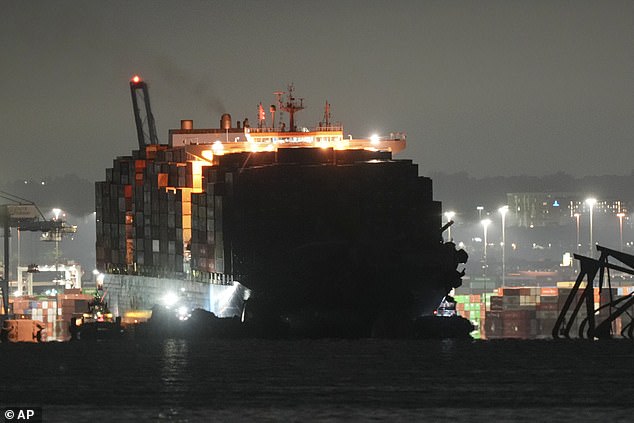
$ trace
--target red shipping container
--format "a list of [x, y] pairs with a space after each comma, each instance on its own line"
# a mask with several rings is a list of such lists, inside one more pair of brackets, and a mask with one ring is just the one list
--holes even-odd
[[541, 290], [541, 295], [544, 296], [557, 296], [559, 295], [558, 288], [554, 287], [542, 287]]

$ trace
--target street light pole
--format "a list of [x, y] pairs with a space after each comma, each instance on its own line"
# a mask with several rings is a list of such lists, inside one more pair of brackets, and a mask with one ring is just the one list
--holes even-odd
[[[445, 213], [445, 217], [447, 218], [447, 223], [451, 222], [454, 216], [455, 216], [455, 212], [451, 211], [449, 211]], [[449, 226], [448, 229], [448, 241], [452, 241], [451, 232], [451, 226]]]
[[[55, 240], [55, 279], [56, 277], [55, 286], [59, 288], [59, 235], [60, 237], [59, 229], [55, 228], [54, 232]], [[55, 299], [55, 324], [53, 332], [56, 339], [59, 335], [59, 314], [60, 304], [59, 304], [61, 297], [59, 292], [56, 288]], [[55, 207], [52, 211], [54, 215], [54, 220], [57, 221], [61, 213], [61, 209]]]
[[580, 235], [580, 213], [575, 213], [574, 216], [576, 219], [576, 252], [579, 253]]
[[586, 204], [589, 206], [590, 226], [590, 254], [592, 254], [593, 242], [593, 207], [596, 203], [598, 201], [594, 198], [589, 198], [585, 200]]
[[501, 215], [502, 221], [502, 285], [504, 288], [505, 284], [505, 251], [506, 247], [505, 238], [505, 216], [508, 211], [508, 206], [505, 205], [499, 208], [498, 211]]
[[483, 259], [486, 264], [487, 256], [487, 231], [489, 224], [490, 226], [491, 220], [489, 219], [482, 219], [481, 223], [483, 227], [484, 237], [484, 246]]
[[623, 217], [626, 215], [624, 214], [626, 213], [620, 212], [616, 214], [619, 219], [619, 224], [620, 244], [620, 249], [622, 252], [623, 248]]
[[[55, 244], [55, 264], [56, 278], [58, 277], [57, 272], [58, 274], [59, 260], [59, 243], [58, 238], [59, 234], [57, 229], [55, 229], [55, 234], [54, 232], [55, 240], [54, 238]], [[60, 215], [61, 211], [62, 210], [58, 208], [54, 208], [52, 211], [54, 215], [54, 220], [57, 221]]]

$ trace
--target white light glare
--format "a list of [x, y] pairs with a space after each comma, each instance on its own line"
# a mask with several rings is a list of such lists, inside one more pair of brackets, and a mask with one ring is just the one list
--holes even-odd
[[372, 136], [371, 134], [370, 140], [372, 145], [378, 145], [380, 139], [378, 134], [373, 134]]
[[168, 292], [163, 296], [162, 301], [165, 306], [170, 307], [177, 303], [178, 299], [179, 299], [177, 295], [173, 292]]

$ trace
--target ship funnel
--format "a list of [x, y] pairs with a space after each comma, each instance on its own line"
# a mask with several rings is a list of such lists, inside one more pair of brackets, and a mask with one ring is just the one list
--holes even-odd
[[220, 129], [228, 130], [231, 129], [231, 115], [227, 113], [226, 113], [221, 116], [220, 125]]
[[181, 130], [192, 130], [193, 128], [193, 120], [181, 120]]

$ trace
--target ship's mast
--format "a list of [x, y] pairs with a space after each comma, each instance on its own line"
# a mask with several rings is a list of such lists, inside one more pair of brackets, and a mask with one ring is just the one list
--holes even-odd
[[296, 128], [294, 118], [294, 113], [304, 109], [303, 102], [303, 98], [296, 99], [293, 94], [294, 90], [293, 84], [288, 85], [288, 94], [287, 99], [285, 103], [280, 102], [280, 110], [288, 112], [290, 116], [289, 121], [289, 131], [296, 132]]
[[330, 112], [330, 105], [327, 100], [325, 103], [324, 112], [323, 122], [323, 126], [328, 127], [330, 126], [331, 113]]

